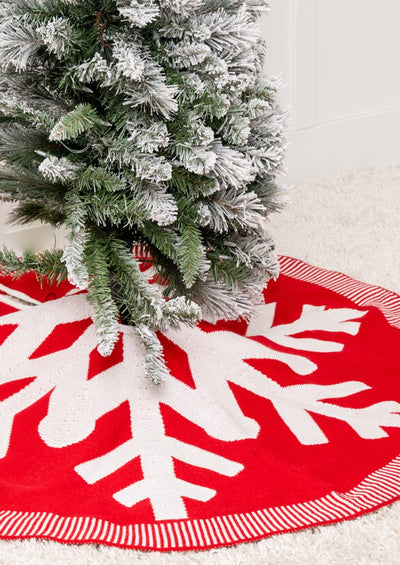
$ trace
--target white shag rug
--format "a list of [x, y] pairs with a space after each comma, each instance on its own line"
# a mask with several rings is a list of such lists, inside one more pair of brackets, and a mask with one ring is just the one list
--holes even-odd
[[[272, 218], [268, 227], [277, 243], [278, 253], [295, 257], [322, 268], [341, 271], [360, 280], [392, 290], [400, 294], [400, 166], [381, 168], [369, 168], [329, 178], [312, 180], [294, 187], [291, 194], [292, 204], [285, 212]], [[267, 538], [258, 542], [201, 552], [165, 553], [125, 550], [103, 546], [67, 545], [42, 540], [0, 541], [0, 565], [34, 565], [38, 564], [89, 565], [344, 565], [398, 565], [400, 561], [400, 501], [378, 511], [350, 521]]]

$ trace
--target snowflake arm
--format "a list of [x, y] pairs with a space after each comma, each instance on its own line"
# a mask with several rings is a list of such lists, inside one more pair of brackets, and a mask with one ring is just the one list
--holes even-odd
[[[265, 409], [270, 410], [272, 405], [294, 436], [304, 445], [324, 444], [329, 441], [314, 416], [318, 414], [344, 422], [362, 438], [373, 439], [387, 436], [386, 427], [400, 427], [400, 403], [391, 400], [360, 408], [341, 406], [329, 400], [349, 397], [368, 390], [368, 385], [358, 381], [348, 381], [327, 385], [307, 384], [281, 385], [251, 365], [250, 359], [275, 360], [286, 365], [299, 375], [309, 375], [318, 367], [304, 355], [277, 351], [267, 344], [229, 331], [202, 331], [200, 327], [188, 328], [183, 332], [171, 329], [164, 335], [186, 353], [195, 385], [195, 389], [172, 377], [157, 388], [145, 377], [142, 361], [145, 349], [130, 327], [120, 325], [123, 354], [121, 360], [88, 380], [89, 356], [96, 346], [93, 324], [86, 327], [72, 345], [49, 354], [42, 346], [58, 325], [91, 319], [92, 311], [83, 295], [75, 295], [2, 317], [1, 324], [8, 334], [0, 348], [0, 384], [35, 377], [25, 388], [0, 402], [0, 456], [6, 456], [16, 415], [50, 393], [48, 412], [39, 425], [39, 434], [47, 446], [61, 448], [82, 441], [95, 431], [97, 420], [128, 401], [130, 409], [131, 438], [97, 457], [75, 466], [76, 473], [89, 484], [95, 484], [136, 459], [142, 470], [143, 478], [116, 490], [114, 500], [128, 507], [148, 499], [157, 520], [187, 518], [185, 498], [206, 502], [217, 493], [213, 488], [196, 484], [176, 474], [175, 460], [229, 477], [237, 475], [244, 468], [241, 463], [183, 441], [178, 437], [167, 435], [161, 406], [166, 405], [203, 430], [211, 437], [223, 441], [234, 441], [258, 437], [259, 423], [242, 412], [233, 384], [269, 401]], [[275, 304], [262, 311], [269, 316], [262, 329], [270, 342], [311, 351], [333, 351], [332, 347], [325, 348], [326, 339], [310, 340], [321, 343], [317, 349], [307, 346], [307, 340], [295, 336], [302, 331], [318, 330], [356, 334], [360, 324], [354, 320], [362, 317], [364, 312], [349, 309], [327, 310], [320, 307], [304, 307], [300, 319], [290, 324], [273, 326]], [[250, 335], [256, 326], [250, 321]]]
[[[343, 407], [326, 402], [325, 399], [349, 396], [369, 389], [366, 384], [356, 381], [349, 381], [331, 385], [320, 385], [308, 384], [283, 387], [244, 361], [253, 358], [276, 359], [287, 364], [292, 363], [292, 356], [286, 357], [286, 353], [280, 353], [278, 357], [273, 356], [275, 352], [268, 347], [230, 332], [202, 332], [198, 327], [186, 332], [169, 332], [168, 337], [183, 349], [188, 355], [197, 390], [205, 394], [210, 385], [209, 367], [213, 365], [214, 375], [212, 386], [214, 395], [223, 401], [230, 413], [235, 415], [234, 422], [240, 422], [248, 431], [251, 426], [243, 419], [238, 418], [234, 406], [236, 399], [228, 383], [234, 383], [270, 401], [288, 427], [303, 445], [312, 445], [326, 443], [328, 439], [310, 413], [321, 414], [347, 422], [361, 437], [368, 439], [385, 437], [386, 433], [382, 428], [386, 426], [400, 427], [400, 404], [392, 401], [373, 405], [369, 407], [358, 409]], [[207, 351], [206, 363], [201, 353]], [[304, 357], [298, 356], [299, 366]]]
[[[57, 385], [50, 398], [48, 415], [40, 423], [39, 432], [46, 444], [55, 447], [63, 447], [83, 440], [92, 433], [99, 418], [128, 400], [130, 406], [132, 438], [101, 456], [78, 465], [75, 470], [87, 483], [93, 484], [111, 474], [139, 456], [144, 479], [130, 485], [114, 494], [114, 499], [128, 507], [149, 498], [156, 519], [185, 518], [187, 514], [183, 498], [188, 497], [203, 501], [208, 500], [217, 493], [213, 490], [176, 477], [173, 459], [200, 466], [227, 476], [234, 476], [244, 468], [241, 464], [166, 435], [160, 408], [161, 403], [169, 405], [176, 409], [181, 407], [173, 404], [173, 398], [180, 398], [190, 420], [207, 429], [215, 437], [221, 428], [231, 440], [237, 439], [238, 429], [230, 430], [232, 422], [220, 407], [211, 404], [196, 391], [176, 379], [170, 379], [161, 387], [155, 387], [145, 376], [142, 365], [143, 347], [138, 339], [133, 337], [130, 328], [121, 326], [124, 343], [124, 361], [86, 381], [86, 371], [77, 371], [67, 379]], [[248, 420], [257, 433], [259, 428], [258, 424], [249, 418]], [[239, 418], [245, 418], [238, 409]], [[242, 431], [242, 438], [249, 437]]]
[[352, 321], [364, 316], [367, 312], [349, 308], [327, 309], [323, 306], [304, 305], [300, 318], [291, 323], [272, 326], [276, 307], [276, 303], [269, 303], [258, 307], [255, 315], [250, 322], [246, 333], [247, 337], [261, 335], [280, 345], [305, 351], [326, 352], [337, 352], [343, 349], [342, 343], [319, 339], [295, 337], [296, 334], [307, 331], [318, 330], [333, 332], [343, 332], [354, 336], [359, 332], [360, 322]]
[[[53, 315], [54, 303], [50, 302], [42, 305], [2, 317], [2, 326], [10, 324], [16, 326], [14, 330], [7, 338], [0, 349], [0, 384], [35, 377], [33, 381], [20, 391], [0, 402], [0, 420], [2, 424], [0, 438], [0, 457], [4, 457], [7, 453], [14, 420], [15, 416], [33, 404], [53, 389], [64, 378], [68, 381], [69, 373], [73, 374], [82, 370], [82, 363], [78, 351], [87, 347], [93, 337], [89, 330], [85, 331], [77, 341], [68, 349], [59, 351], [42, 357], [32, 358], [33, 354], [49, 335], [54, 328], [54, 320]], [[82, 301], [82, 296], [56, 300], [57, 313], [64, 323], [73, 322], [90, 317], [90, 309]], [[49, 364], [53, 368], [49, 371]], [[17, 350], [19, 355], [14, 355]], [[79, 362], [81, 367], [76, 367]]]
[[[307, 445], [327, 443], [327, 438], [313, 420], [309, 413], [321, 414], [347, 423], [361, 437], [365, 439], [376, 439], [388, 436], [383, 427], [400, 427], [400, 403], [393, 401], [380, 402], [364, 408], [358, 408], [344, 407], [327, 402], [326, 399], [346, 397], [369, 389], [369, 385], [356, 381], [347, 381], [333, 385], [296, 385], [285, 388], [281, 399], [275, 399], [274, 405], [280, 415], [301, 443]], [[315, 425], [311, 424], [311, 419]]]
[[[216, 494], [215, 490], [201, 486], [176, 478], [175, 474], [171, 477], [167, 477], [166, 489], [162, 493], [162, 500], [156, 500], [153, 482], [148, 474], [145, 478], [115, 493], [114, 498], [123, 505], [130, 507], [139, 502], [146, 499], [150, 500], [156, 515], [161, 519], [165, 519], [166, 515], [171, 513], [171, 508], [167, 508], [164, 499], [167, 490], [176, 490], [174, 500], [170, 500], [173, 495], [169, 495], [169, 503], [172, 503], [173, 515], [176, 519], [176, 512], [177, 502], [182, 511], [183, 509], [181, 500], [176, 501], [177, 492], [180, 499], [184, 496], [206, 502]], [[198, 467], [205, 468], [230, 477], [234, 476], [243, 469], [243, 465], [226, 458], [171, 437], [165, 436], [164, 447], [168, 448], [169, 456]], [[136, 441], [132, 438], [111, 452], [77, 466], [75, 470], [87, 483], [92, 484], [111, 474], [136, 457], [144, 455], [137, 449]], [[153, 477], [159, 484], [164, 484], [164, 479], [157, 474], [159, 478]], [[163, 466], [163, 475], [166, 470]], [[182, 518], [187, 514], [183, 513]]]

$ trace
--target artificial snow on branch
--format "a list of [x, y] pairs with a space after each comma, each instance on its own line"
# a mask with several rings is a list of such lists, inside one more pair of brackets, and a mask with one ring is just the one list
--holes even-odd
[[264, 233], [264, 222], [269, 213], [282, 209], [288, 198], [276, 181], [284, 157], [286, 113], [278, 103], [278, 82], [262, 75], [265, 47], [255, 20], [270, 7], [268, 0], [112, 0], [105, 2], [66, 0], [5, 0], [0, 3], [0, 198], [14, 203], [12, 220], [20, 223], [38, 220], [67, 228], [66, 248], [18, 258], [11, 250], [0, 252], [0, 272], [21, 275], [29, 269], [58, 282], [67, 277], [76, 287], [87, 290], [101, 355], [110, 355], [118, 338], [118, 322], [134, 327], [144, 346], [146, 371], [155, 382], [161, 382], [168, 374], [156, 332], [184, 324], [194, 325], [201, 319], [250, 317], [269, 279], [278, 275], [278, 263], [270, 236]]

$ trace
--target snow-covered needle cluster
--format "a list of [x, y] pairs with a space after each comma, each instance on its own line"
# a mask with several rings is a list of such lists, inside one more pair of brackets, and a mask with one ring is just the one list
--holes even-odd
[[[79, 288], [88, 290], [87, 298], [93, 306], [100, 353], [109, 355], [118, 337], [118, 319], [135, 327], [147, 350], [146, 368], [155, 381], [161, 381], [167, 373], [156, 332], [183, 323], [194, 324], [199, 320], [248, 318], [268, 279], [279, 274], [272, 241], [264, 232], [264, 217], [283, 206], [286, 194], [274, 183], [284, 154], [283, 131], [286, 117], [276, 100], [277, 82], [262, 76], [264, 45], [258, 36], [257, 17], [269, 7], [265, 0], [1, 0], [0, 7], [0, 197], [14, 203], [14, 222], [37, 220], [68, 228], [66, 248], [22, 257], [7, 249], [0, 252], [0, 272], [20, 274], [31, 268], [55, 281], [67, 278]], [[141, 267], [142, 261], [152, 263], [153, 284]]]

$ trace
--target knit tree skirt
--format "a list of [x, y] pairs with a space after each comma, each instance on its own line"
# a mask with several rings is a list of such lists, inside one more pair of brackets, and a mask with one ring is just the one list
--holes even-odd
[[101, 357], [97, 352], [90, 307], [83, 294], [66, 284], [40, 287], [32, 273], [19, 280], [1, 279], [0, 293], [0, 538], [44, 538], [73, 543], [101, 543], [123, 547], [158, 550], [204, 549], [260, 539], [269, 535], [352, 518], [400, 498], [400, 296], [381, 288], [364, 284], [342, 274], [319, 269], [291, 258], [281, 257], [281, 277], [265, 291], [265, 305], [259, 306], [250, 322], [200, 323], [196, 328], [170, 331], [160, 336], [171, 378], [157, 387], [146, 377], [142, 366], [144, 351], [132, 328], [121, 325], [119, 342], [110, 358]]

